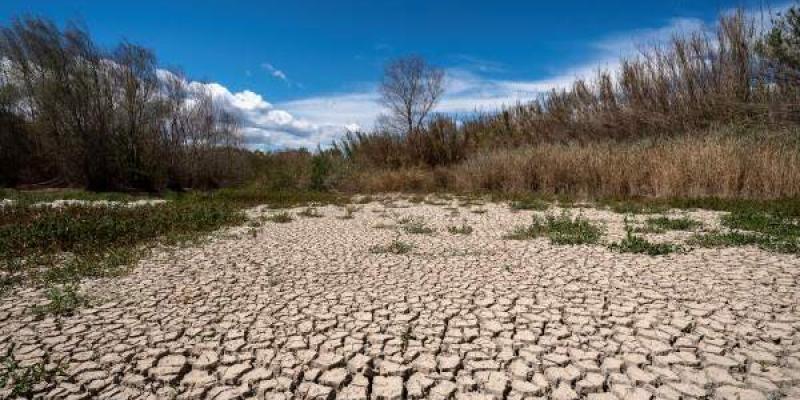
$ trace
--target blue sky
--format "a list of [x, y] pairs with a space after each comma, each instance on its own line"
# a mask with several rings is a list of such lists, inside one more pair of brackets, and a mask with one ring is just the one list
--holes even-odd
[[666, 39], [674, 32], [688, 31], [712, 23], [720, 13], [741, 6], [757, 11], [763, 1], [683, 0], [641, 1], [455, 1], [236, 1], [66, 1], [4, 0], [0, 6], [0, 21], [7, 23], [13, 16], [29, 14], [47, 17], [61, 24], [69, 20], [81, 20], [100, 44], [110, 46], [124, 39], [155, 50], [163, 67], [178, 67], [194, 80], [211, 83], [213, 92], [243, 114], [249, 145], [264, 148], [325, 145], [347, 128], [369, 128], [379, 110], [374, 89], [386, 59], [415, 52], [447, 69], [449, 90], [438, 111], [464, 114], [475, 110], [490, 111], [500, 106], [532, 98], [548, 88], [560, 86], [599, 67], [613, 68], [618, 57], [633, 52], [636, 45]]

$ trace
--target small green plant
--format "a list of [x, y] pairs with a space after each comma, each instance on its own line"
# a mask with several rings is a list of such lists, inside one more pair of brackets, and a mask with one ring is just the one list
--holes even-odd
[[323, 217], [323, 216], [316, 207], [310, 206], [308, 207], [307, 207], [303, 210], [297, 213], [298, 216], [309, 218], [319, 218]]
[[447, 229], [449, 233], [456, 235], [456, 234], [461, 235], [468, 235], [472, 233], [473, 232], [473, 228], [472, 227], [468, 225], [466, 221], [465, 221], [459, 226], [449, 226]]
[[288, 223], [293, 221], [293, 217], [287, 212], [280, 212], [266, 217], [267, 220], [272, 222], [279, 223]]
[[79, 308], [88, 304], [88, 299], [79, 293], [76, 285], [69, 284], [62, 287], [53, 287], [48, 290], [48, 298], [49, 302], [45, 305], [33, 307], [33, 312], [37, 317], [41, 318], [49, 314], [57, 316], [68, 316], [73, 315]]
[[543, 211], [548, 209], [549, 205], [545, 202], [537, 199], [531, 198], [528, 198], [520, 200], [510, 202], [510, 208], [513, 210], [532, 210]]
[[425, 222], [420, 220], [411, 220], [402, 224], [402, 228], [406, 233], [413, 234], [430, 234], [435, 232], [435, 229], [427, 226]]
[[52, 370], [48, 371], [43, 363], [38, 363], [28, 366], [22, 367], [13, 355], [14, 347], [12, 343], [8, 349], [5, 356], [0, 359], [1, 368], [0, 373], [0, 388], [5, 388], [10, 385], [11, 392], [9, 394], [9, 398], [33, 398], [34, 394], [34, 388], [37, 384], [53, 382], [57, 375], [64, 374], [60, 367]]
[[634, 231], [628, 223], [628, 219], [626, 217], [626, 236], [620, 242], [614, 243], [609, 246], [611, 250], [625, 253], [646, 254], [652, 256], [666, 255], [674, 252], [680, 250], [680, 247], [676, 245], [667, 243], [653, 243], [640, 236], [635, 235]]
[[526, 240], [544, 236], [547, 236], [553, 244], [565, 245], [593, 244], [598, 242], [603, 232], [602, 228], [593, 224], [579, 215], [573, 218], [568, 212], [564, 211], [559, 216], [549, 215], [542, 217], [537, 215], [533, 217], [532, 224], [525, 226], [518, 226], [510, 233], [504, 236], [505, 239], [516, 240]]
[[413, 245], [402, 241], [396, 238], [392, 242], [387, 245], [376, 245], [371, 247], [370, 250], [371, 253], [380, 254], [388, 253], [393, 254], [405, 254], [409, 252], [413, 249]]
[[693, 230], [702, 226], [702, 223], [687, 217], [675, 218], [671, 218], [664, 216], [646, 219], [646, 225], [655, 229], [666, 230], [678, 230], [682, 231]]
[[619, 242], [610, 245], [611, 250], [627, 253], [645, 254], [653, 256], [664, 255], [672, 253], [678, 250], [680, 248], [675, 245], [667, 243], [654, 243], [647, 240], [640, 236], [634, 235], [631, 231], [631, 235], [627, 235], [624, 239]]

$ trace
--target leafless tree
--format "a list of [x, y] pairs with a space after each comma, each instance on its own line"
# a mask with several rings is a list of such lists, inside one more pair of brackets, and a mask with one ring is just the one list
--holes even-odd
[[62, 30], [53, 23], [42, 18], [29, 17], [14, 20], [7, 26], [0, 25], [0, 171], [0, 185], [47, 182], [69, 185], [82, 185], [95, 190], [139, 190], [156, 191], [169, 188], [225, 186], [244, 177], [238, 117], [224, 110], [210, 94], [189, 90], [188, 80], [182, 76], [161, 71], [153, 52], [134, 44], [123, 42], [110, 52], [97, 47], [86, 30], [72, 23]]
[[444, 92], [444, 70], [431, 65], [420, 56], [413, 55], [407, 57], [396, 59], [388, 63], [385, 67], [383, 78], [380, 86], [381, 102], [388, 110], [388, 114], [383, 116], [379, 122], [393, 131], [408, 134], [412, 133], [421, 126]]

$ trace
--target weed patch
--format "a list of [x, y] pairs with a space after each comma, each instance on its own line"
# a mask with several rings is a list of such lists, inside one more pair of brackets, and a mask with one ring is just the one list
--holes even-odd
[[564, 245], [594, 244], [598, 242], [603, 232], [602, 228], [590, 222], [579, 215], [573, 218], [569, 213], [563, 212], [560, 216], [549, 215], [542, 217], [537, 215], [533, 217], [533, 221], [530, 225], [517, 227], [510, 233], [504, 236], [505, 239], [518, 240], [524, 240], [547, 236], [553, 244]]

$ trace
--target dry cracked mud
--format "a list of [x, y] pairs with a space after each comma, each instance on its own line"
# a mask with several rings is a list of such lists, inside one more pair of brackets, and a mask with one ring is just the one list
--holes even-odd
[[[463, 208], [457, 216], [440, 206], [423, 204], [394, 209], [372, 202], [346, 220], [340, 207], [320, 207], [323, 218], [296, 218], [292, 223], [230, 228], [197, 247], [155, 252], [124, 277], [83, 282], [82, 289], [96, 300], [73, 316], [37, 319], [29, 309], [46, 301], [42, 289], [24, 288], [0, 300], [0, 351], [12, 345], [22, 365], [44, 364], [62, 370], [55, 383], [42, 383], [33, 389], [40, 397], [57, 399], [232, 399], [236, 398], [405, 399], [651, 399], [763, 399], [800, 398], [800, 263], [796, 256], [775, 254], [752, 248], [700, 249], [658, 257], [615, 253], [602, 246], [553, 246], [545, 239], [526, 241], [501, 240], [513, 225], [528, 221], [531, 211], [513, 213], [501, 203], [481, 206], [485, 213], [473, 213]], [[377, 229], [405, 215], [424, 219], [438, 231], [429, 235], [412, 235], [396, 229]], [[586, 209], [586, 217], [607, 223], [607, 241], [622, 236], [622, 215]], [[408, 254], [375, 254], [370, 246], [385, 244], [398, 237], [415, 246]], [[465, 221], [475, 229], [471, 235], [451, 235], [445, 227]], [[713, 225], [716, 214], [700, 211], [692, 215]], [[259, 208], [248, 211], [253, 217], [273, 211]]]

